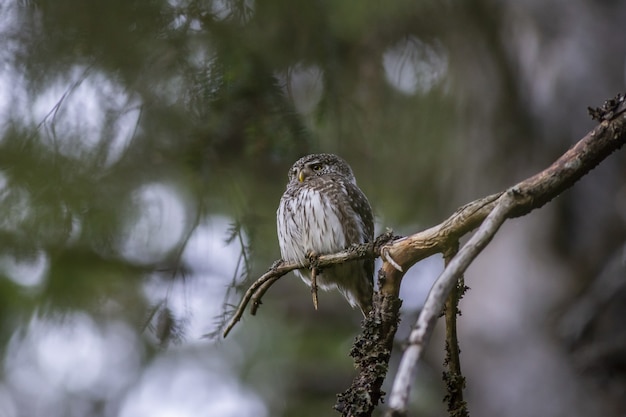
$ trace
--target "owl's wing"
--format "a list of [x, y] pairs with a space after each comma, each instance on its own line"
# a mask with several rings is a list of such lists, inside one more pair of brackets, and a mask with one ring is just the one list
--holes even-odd
[[[346, 184], [346, 191], [350, 206], [355, 213], [361, 224], [362, 235], [358, 242], [372, 242], [374, 238], [374, 222], [372, 209], [364, 193], [353, 183]], [[363, 285], [356, 287], [359, 305], [364, 315], [367, 315], [372, 305], [373, 281], [375, 263], [373, 258], [362, 261], [364, 276], [361, 281]]]
[[363, 192], [358, 187], [358, 186], [352, 183], [345, 184], [349, 205], [355, 213], [360, 221], [363, 232], [363, 236], [361, 236], [363, 242], [371, 242], [374, 238], [374, 222], [372, 210], [369, 202]]

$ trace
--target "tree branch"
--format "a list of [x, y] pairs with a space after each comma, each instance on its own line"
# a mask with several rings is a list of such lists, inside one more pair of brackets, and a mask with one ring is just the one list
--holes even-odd
[[[545, 170], [519, 183], [505, 192], [494, 194], [471, 202], [460, 208], [441, 224], [401, 239], [388, 238], [386, 243], [359, 245], [333, 255], [322, 255], [316, 261], [315, 267], [320, 267], [384, 254], [383, 263], [378, 275], [379, 289], [374, 298], [374, 307], [364, 322], [362, 333], [357, 337], [351, 354], [355, 359], [357, 373], [350, 388], [339, 396], [335, 408], [345, 416], [369, 416], [384, 394], [381, 387], [387, 373], [389, 359], [398, 322], [401, 302], [398, 297], [401, 281], [406, 271], [417, 262], [436, 253], [444, 253], [457, 245], [460, 238], [480, 226], [480, 228], [450, 261], [431, 289], [424, 306], [409, 337], [409, 346], [404, 353], [390, 396], [387, 416], [404, 416], [415, 365], [421, 357], [448, 296], [466, 269], [490, 241], [506, 219], [521, 216], [543, 206], [573, 184], [626, 142], [626, 101], [619, 94], [616, 99], [607, 101], [601, 109], [591, 109], [592, 116], [602, 122]], [[224, 332], [224, 337], [240, 319], [249, 301], [253, 300], [252, 313], [256, 311], [263, 293], [279, 278], [294, 269], [312, 267], [308, 261], [303, 264], [285, 264], [280, 261], [249, 288]]]
[[[446, 340], [445, 344], [446, 356], [444, 361], [444, 365], [447, 369], [443, 374], [443, 378], [447, 391], [444, 401], [447, 401], [447, 408], [450, 416], [459, 417], [468, 417], [469, 413], [467, 409], [467, 405], [463, 398], [463, 390], [465, 387], [465, 377], [462, 375], [460, 357], [460, 349], [457, 334], [457, 318], [460, 314], [458, 304], [466, 289], [462, 274], [457, 281], [455, 287], [451, 290], [445, 303], [444, 309], [446, 328]], [[444, 253], [444, 258], [446, 267], [450, 263], [451, 259], [458, 253], [458, 244]]]
[[[257, 310], [261, 303], [261, 298], [271, 285], [283, 276], [292, 271], [298, 269], [307, 269], [312, 267], [311, 261], [308, 260], [301, 264], [293, 262], [289, 263], [279, 260], [274, 263], [270, 269], [253, 283], [248, 289], [244, 295], [231, 319], [225, 327], [223, 334], [224, 339], [228, 335], [234, 326], [239, 322], [243, 315], [248, 304], [252, 301], [251, 310], [251, 314], [255, 315]], [[315, 267], [320, 268], [330, 265], [376, 256], [374, 250], [376, 243], [368, 243], [370, 244], [356, 245], [336, 254], [321, 255], [315, 259]]]
[[[441, 249], [453, 244], [458, 239], [457, 230], [463, 230], [476, 222], [485, 213], [486, 209], [491, 211], [478, 231], [463, 247], [441, 274], [434, 284], [409, 338], [409, 346], [403, 355], [390, 397], [387, 416], [404, 416], [415, 365], [422, 355], [425, 347], [429, 340], [435, 323], [450, 292], [459, 278], [475, 258], [490, 241], [505, 219], [523, 215], [544, 205], [573, 184], [614, 151], [623, 146], [626, 141], [626, 107], [623, 97], [618, 96], [617, 103], [613, 102], [613, 108], [603, 114], [610, 114], [610, 118], [604, 120], [548, 168], [513, 187], [499, 197], [495, 204], [488, 203], [468, 217], [471, 221], [462, 221], [460, 227], [449, 233], [440, 233], [445, 227], [437, 226], [428, 230], [429, 234], [440, 237], [441, 241], [436, 244], [423, 245], [422, 232], [392, 243], [388, 249], [391, 256], [403, 267], [411, 265], [436, 247]], [[456, 223], [455, 214], [441, 225]], [[390, 289], [394, 294], [398, 291]]]
[[[626, 104], [622, 96], [605, 104], [604, 108], [599, 110], [603, 121], [547, 169], [524, 181], [504, 193], [499, 193], [476, 200], [462, 207], [442, 223], [429, 229], [392, 242], [382, 247], [379, 253], [386, 253], [379, 275], [379, 291], [374, 309], [377, 319], [376, 328], [372, 329], [372, 321], [367, 320], [361, 335], [356, 338], [355, 350], [363, 339], [368, 337], [374, 341], [369, 344], [370, 355], [379, 355], [375, 366], [386, 372], [394, 334], [397, 328], [399, 305], [398, 294], [403, 275], [414, 263], [436, 253], [442, 253], [455, 245], [461, 237], [485, 222], [481, 228], [451, 261], [432, 288], [410, 338], [410, 346], [405, 353], [390, 398], [390, 407], [386, 416], [403, 416], [406, 412], [406, 403], [415, 363], [420, 358], [432, 332], [432, 328], [451, 289], [470, 263], [488, 243], [503, 222], [508, 218], [520, 216], [542, 206], [573, 184], [626, 142]], [[370, 416], [378, 401], [382, 380], [381, 373], [371, 373], [372, 366], [356, 357], [357, 373], [350, 388], [339, 397], [335, 407], [345, 416]], [[345, 405], [348, 398], [356, 401], [351, 405]], [[387, 261], [387, 256], [394, 260], [393, 264]]]
[[487, 245], [504, 222], [515, 205], [515, 192], [509, 191], [500, 197], [495, 207], [485, 220], [479, 229], [451, 261], [433, 285], [415, 325], [409, 336], [409, 345], [403, 355], [393, 386], [389, 401], [390, 408], [386, 416], [406, 416], [406, 408], [415, 366], [421, 357], [434, 328], [435, 323], [440, 315], [446, 299], [460, 277], [476, 257]]

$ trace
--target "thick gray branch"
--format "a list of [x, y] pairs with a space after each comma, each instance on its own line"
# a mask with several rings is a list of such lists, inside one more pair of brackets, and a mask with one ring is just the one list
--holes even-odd
[[[479, 229], [453, 259], [433, 285], [414, 328], [409, 337], [409, 345], [403, 356], [390, 397], [387, 416], [405, 416], [408, 396], [416, 363], [420, 359], [433, 331], [434, 326], [448, 296], [458, 279], [475, 258], [490, 241], [504, 221], [509, 218], [523, 215], [544, 205], [573, 184], [626, 142], [626, 116], [624, 106], [620, 103], [620, 110], [612, 115], [613, 119], [604, 121], [571, 148], [549, 167], [543, 171], [511, 188], [493, 203], [488, 203], [469, 217], [481, 217], [487, 209], [490, 212]], [[426, 254], [430, 255], [434, 247], [439, 250], [453, 242], [444, 238], [453, 236], [457, 239], [457, 233], [469, 225], [467, 221], [462, 221], [460, 227], [446, 228], [462, 219], [456, 212], [452, 217], [442, 224], [427, 231], [437, 243], [424, 246], [422, 236], [417, 234], [391, 244], [389, 248], [383, 248], [402, 266], [411, 265]]]
[[393, 386], [389, 401], [388, 416], [396, 415], [402, 415], [406, 410], [415, 366], [421, 357], [449, 294], [456, 284], [459, 278], [478, 255], [488, 244], [506, 219], [514, 206], [515, 192], [509, 190], [498, 199], [494, 208], [484, 221], [479, 229], [462, 248], [435, 282], [431, 290], [415, 325], [409, 336], [408, 346], [403, 355]]

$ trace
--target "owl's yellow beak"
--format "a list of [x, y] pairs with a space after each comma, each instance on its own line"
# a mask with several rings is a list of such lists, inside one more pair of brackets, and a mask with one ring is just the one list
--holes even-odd
[[298, 173], [298, 180], [299, 182], [303, 182], [305, 178], [305, 175], [304, 170], [300, 170]]

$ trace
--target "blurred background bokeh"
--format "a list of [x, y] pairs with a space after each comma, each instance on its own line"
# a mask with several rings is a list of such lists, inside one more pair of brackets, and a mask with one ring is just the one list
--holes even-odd
[[[275, 210], [285, 185], [287, 169], [301, 155], [318, 151], [340, 153], [350, 164], [376, 212], [377, 230], [408, 234], [438, 223], [464, 203], [507, 187], [547, 166], [595, 125], [585, 111], [626, 88], [626, 2], [606, 0], [333, 1], [235, 0], [1, 0], [0, 5], [0, 417], [331, 416], [336, 394], [347, 388], [354, 372], [348, 353], [362, 317], [335, 293], [320, 293], [320, 311], [313, 311], [309, 290], [291, 274], [271, 288], [257, 317], [246, 316], [225, 341], [215, 336], [247, 285], [280, 256], [275, 231]], [[480, 416], [624, 416], [626, 410], [626, 156], [622, 150], [546, 207], [508, 223], [466, 275], [469, 290], [462, 302], [459, 331], [469, 410]], [[416, 376], [410, 415], [444, 416], [442, 372], [443, 342], [439, 329]], [[443, 263], [438, 256], [415, 265], [402, 287], [403, 319], [386, 386], [391, 383], [408, 329]]]

